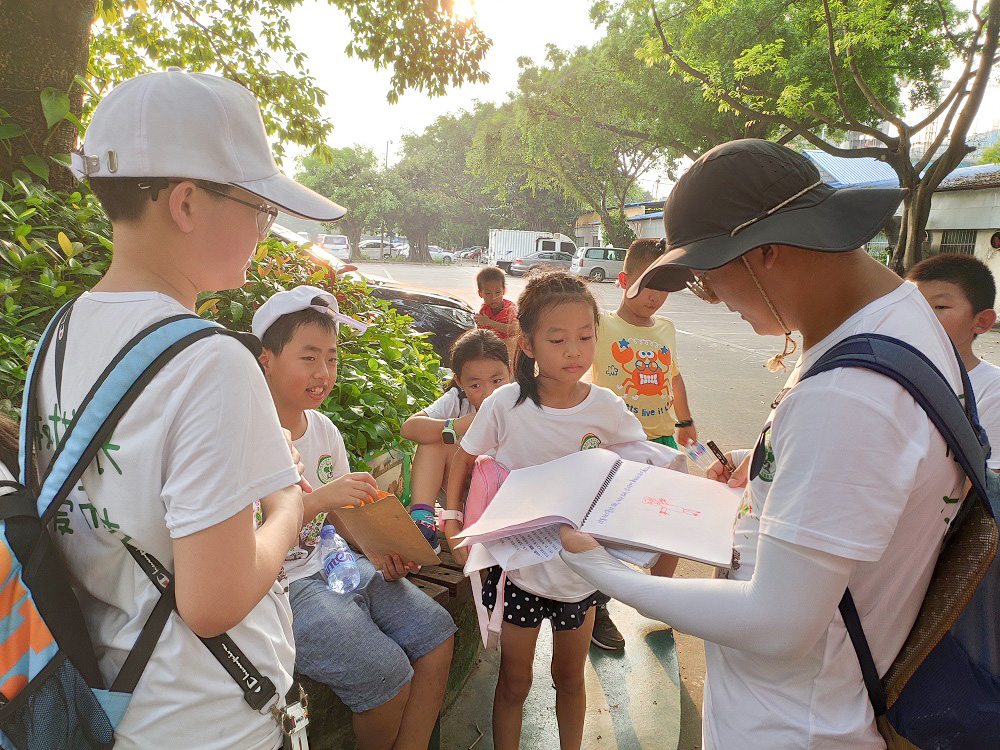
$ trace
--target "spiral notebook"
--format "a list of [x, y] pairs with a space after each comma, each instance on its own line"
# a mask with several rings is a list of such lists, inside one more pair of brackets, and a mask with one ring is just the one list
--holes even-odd
[[604, 542], [658, 552], [664, 552], [721, 567], [731, 564], [733, 526], [741, 503], [742, 491], [735, 491], [721, 483], [670, 469], [625, 460], [609, 450], [593, 449], [576, 453], [544, 464], [512, 471], [479, 521], [462, 530], [462, 546], [516, 538], [553, 538], [552, 527], [567, 523]]

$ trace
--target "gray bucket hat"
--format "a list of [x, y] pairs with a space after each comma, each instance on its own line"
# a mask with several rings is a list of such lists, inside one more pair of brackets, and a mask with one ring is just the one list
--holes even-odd
[[694, 278], [692, 271], [717, 269], [762, 244], [780, 244], [824, 252], [846, 252], [860, 247], [880, 231], [895, 211], [905, 192], [900, 189], [849, 188], [835, 189], [823, 183], [815, 166], [805, 157], [781, 145], [758, 139], [741, 139], [719, 145], [702, 155], [677, 182], [664, 206], [665, 254], [652, 263], [626, 293], [631, 298], [647, 287], [663, 291], [678, 291]]

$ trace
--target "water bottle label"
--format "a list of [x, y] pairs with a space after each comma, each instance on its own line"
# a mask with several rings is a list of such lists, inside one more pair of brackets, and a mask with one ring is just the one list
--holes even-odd
[[353, 557], [349, 551], [337, 551], [327, 557], [324, 564], [324, 570], [328, 578], [337, 566], [349, 560]]

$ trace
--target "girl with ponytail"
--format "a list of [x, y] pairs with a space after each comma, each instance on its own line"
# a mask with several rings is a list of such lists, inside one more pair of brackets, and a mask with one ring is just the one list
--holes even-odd
[[451, 350], [451, 366], [454, 374], [443, 395], [424, 409], [410, 416], [401, 427], [401, 436], [418, 444], [411, 470], [411, 496], [410, 515], [436, 553], [440, 552], [434, 510], [439, 492], [444, 488], [453, 457], [457, 448], [457, 439], [465, 433], [480, 405], [495, 389], [510, 382], [510, 366], [507, 346], [492, 330], [474, 329], [465, 333], [455, 341]]
[[[580, 381], [594, 361], [598, 307], [584, 282], [560, 272], [532, 278], [518, 300], [519, 337], [514, 370], [515, 382], [497, 389], [481, 406], [454, 456], [448, 484], [448, 509], [461, 509], [463, 483], [477, 456], [489, 454], [505, 468], [512, 470], [544, 463], [583, 449], [646, 441], [642, 427], [618, 396], [606, 389]], [[519, 746], [523, 705], [530, 688], [536, 639], [542, 619], [550, 619], [553, 629], [552, 674], [557, 693], [557, 717], [561, 748], [581, 747], [586, 706], [584, 667], [594, 623], [594, 606], [609, 600], [557, 558], [507, 573], [502, 597], [504, 614], [501, 635], [501, 660], [493, 714], [494, 747], [498, 750], [515, 750]], [[483, 604], [490, 609], [496, 604], [500, 568], [490, 568], [483, 586]], [[450, 542], [461, 529], [461, 521], [447, 519], [444, 526]], [[451, 544], [455, 557], [464, 563], [467, 554]], [[538, 496], [537, 503], [544, 504], [547, 498]]]

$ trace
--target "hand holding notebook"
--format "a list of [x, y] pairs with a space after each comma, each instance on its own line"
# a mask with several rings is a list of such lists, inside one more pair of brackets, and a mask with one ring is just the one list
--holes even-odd
[[[535, 563], [550, 557], [553, 537], [558, 551], [558, 524], [566, 523], [603, 541], [646, 550], [664, 552], [722, 567], [730, 566], [732, 551], [732, 528], [743, 494], [714, 481], [664, 468], [624, 460], [609, 450], [585, 450], [544, 464], [512, 471], [479, 521], [462, 530], [463, 546], [509, 539], [523, 550], [522, 540], [532, 540]], [[531, 555], [511, 553], [511, 560], [527, 560]]]

